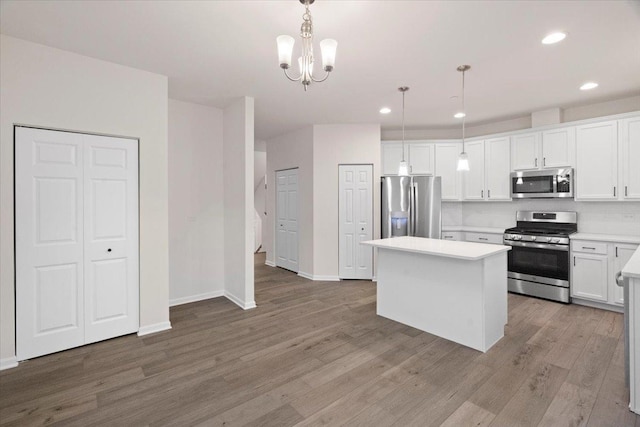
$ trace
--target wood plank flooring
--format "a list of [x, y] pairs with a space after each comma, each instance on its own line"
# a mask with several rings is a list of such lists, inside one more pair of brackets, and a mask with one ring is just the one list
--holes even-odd
[[312, 282], [287, 271], [264, 266], [264, 254], [256, 256], [256, 310], [243, 311], [223, 297], [171, 308], [171, 331], [143, 337], [126, 336], [24, 362], [17, 368], [0, 372], [0, 426], [56, 425], [73, 426], [111, 425], [124, 426], [294, 426], [338, 425], [373, 426], [640, 426], [640, 418], [628, 410], [628, 392], [624, 386], [623, 318], [620, 314], [574, 305], [566, 305], [509, 294], [509, 320], [503, 340], [484, 354], [375, 315], [375, 284], [366, 281]]

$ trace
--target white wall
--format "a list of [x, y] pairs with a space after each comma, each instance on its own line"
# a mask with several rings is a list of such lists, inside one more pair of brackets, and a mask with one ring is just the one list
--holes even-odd
[[254, 165], [254, 98], [244, 97], [233, 101], [223, 111], [223, 160], [224, 210], [224, 259], [225, 295], [241, 307], [247, 309], [255, 307], [254, 290], [254, 263], [253, 259], [254, 227], [253, 171]]
[[548, 199], [530, 199], [507, 202], [467, 202], [462, 204], [462, 225], [471, 226], [506, 228], [515, 226], [515, 219], [516, 211], [523, 210], [574, 211], [578, 212], [578, 232], [640, 236], [640, 202], [578, 202], [570, 200]]
[[172, 305], [224, 295], [224, 254], [223, 163], [223, 113], [221, 109], [173, 100], [169, 100], [168, 108], [169, 196], [169, 298]]
[[169, 327], [168, 298], [169, 294], [168, 255], [167, 98], [167, 78], [162, 76], [1, 35], [0, 40], [0, 151], [0, 309], [0, 361], [11, 359], [15, 355], [13, 201], [13, 124], [24, 124], [50, 128], [139, 138], [140, 160], [140, 332]]
[[275, 265], [275, 238], [274, 240], [276, 199], [275, 192], [275, 171], [293, 168], [299, 168], [299, 207], [298, 212], [299, 268], [300, 272], [311, 275], [313, 271], [313, 167], [313, 127], [307, 127], [269, 140], [267, 140], [267, 220], [263, 228], [265, 232], [263, 244], [266, 250], [266, 262], [270, 265]]
[[376, 124], [359, 124], [357, 125], [313, 125], [313, 276], [329, 280], [338, 278], [339, 268], [339, 217], [339, 193], [339, 181], [338, 164], [373, 164], [373, 180], [374, 238], [380, 238], [380, 175], [381, 171], [380, 154], [380, 126]]

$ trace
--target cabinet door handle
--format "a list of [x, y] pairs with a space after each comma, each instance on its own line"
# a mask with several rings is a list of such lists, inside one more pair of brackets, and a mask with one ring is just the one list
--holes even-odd
[[618, 248], [616, 245], [615, 252], [615, 256], [618, 257]]
[[583, 245], [582, 249], [594, 250], [597, 248], [593, 247], [584, 247]]
[[576, 258], [574, 255], [574, 261], [573, 259], [574, 263], [573, 261], [573, 266], [576, 266]]
[[478, 239], [480, 240], [487, 241], [488, 241], [488, 238], [479, 237]]
[[535, 167], [539, 166], [538, 165], [538, 160], [539, 159], [535, 158]]
[[452, 239], [453, 237], [454, 236], [449, 236], [445, 235], [444, 238], [447, 239]]
[[488, 198], [490, 198], [490, 189], [488, 189]]
[[628, 196], [628, 189], [626, 185], [625, 186], [625, 197]]
[[484, 198], [483, 192], [485, 191], [483, 190], [481, 190], [481, 198]]
[[543, 157], [543, 166], [546, 166], [546, 157]]
[[616, 188], [614, 185], [613, 190], [613, 196], [616, 197]]

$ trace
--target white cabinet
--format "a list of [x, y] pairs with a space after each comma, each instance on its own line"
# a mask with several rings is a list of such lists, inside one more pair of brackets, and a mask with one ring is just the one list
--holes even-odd
[[581, 200], [617, 200], [619, 195], [618, 180], [617, 121], [610, 121], [577, 126], [576, 131], [576, 175], [575, 179], [576, 199]]
[[618, 287], [615, 280], [616, 273], [620, 272], [639, 246], [632, 244], [610, 242], [579, 240], [571, 240], [571, 247], [571, 293], [572, 297], [582, 299], [604, 303], [610, 306], [623, 306], [624, 302], [622, 288]]
[[503, 233], [498, 234], [492, 233], [469, 232], [465, 232], [464, 240], [470, 242], [482, 243], [493, 244], [503, 244]]
[[443, 231], [441, 235], [441, 239], [443, 240], [447, 240], [460, 241], [464, 239], [462, 237], [463, 233], [459, 231], [449, 231], [447, 232]]
[[[409, 173], [413, 175], [434, 175], [435, 153], [434, 144], [423, 142], [405, 142], [404, 158], [409, 163]], [[398, 172], [398, 167], [403, 156], [402, 143], [398, 141], [389, 141], [381, 143], [382, 165], [382, 175], [396, 175]]]
[[510, 142], [508, 137], [499, 138], [489, 139], [485, 141], [485, 164], [486, 186], [486, 200], [511, 200], [510, 191]]
[[468, 142], [465, 149], [469, 159], [469, 171], [464, 172], [464, 200], [484, 200], [489, 201], [510, 200], [509, 182], [510, 166], [510, 145], [508, 137]]
[[393, 142], [387, 143], [381, 143], [382, 165], [382, 175], [397, 175], [400, 161], [402, 160], [402, 147], [401, 143]]
[[625, 200], [640, 200], [640, 117], [619, 120], [620, 142], [620, 149], [619, 166], [621, 170], [621, 175], [620, 195]]
[[575, 127], [566, 127], [564, 128], [554, 129], [541, 132], [536, 132], [511, 136], [511, 148], [512, 152], [511, 161], [513, 170], [534, 170], [548, 168], [573, 167], [575, 163]]
[[511, 138], [511, 161], [513, 170], [525, 170], [538, 169], [539, 167], [538, 156], [540, 135], [539, 131], [534, 133], [516, 135]]
[[578, 252], [573, 251], [573, 262], [571, 286], [571, 296], [583, 298], [603, 302], [608, 302], [608, 256], [604, 255]]
[[613, 302], [620, 305], [624, 305], [623, 288], [618, 286], [615, 280], [616, 274], [621, 271], [637, 249], [639, 245], [629, 244], [614, 244], [613, 273], [611, 278], [610, 276], [610, 288], [612, 291], [612, 298]]
[[435, 176], [441, 176], [442, 200], [446, 201], [455, 200], [460, 200], [462, 193], [462, 179], [461, 172], [457, 171], [457, 162], [458, 156], [461, 150], [461, 144], [457, 143], [437, 143], [435, 146]]
[[485, 189], [484, 140], [479, 141], [467, 142], [465, 145], [465, 150], [468, 155], [469, 163], [469, 171], [464, 172], [464, 200], [484, 200], [485, 196]]

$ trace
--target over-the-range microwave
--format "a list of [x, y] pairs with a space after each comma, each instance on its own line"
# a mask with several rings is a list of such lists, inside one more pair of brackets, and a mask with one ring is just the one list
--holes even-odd
[[573, 168], [561, 168], [536, 171], [520, 171], [511, 173], [511, 197], [516, 199], [519, 198], [574, 198], [573, 177]]

